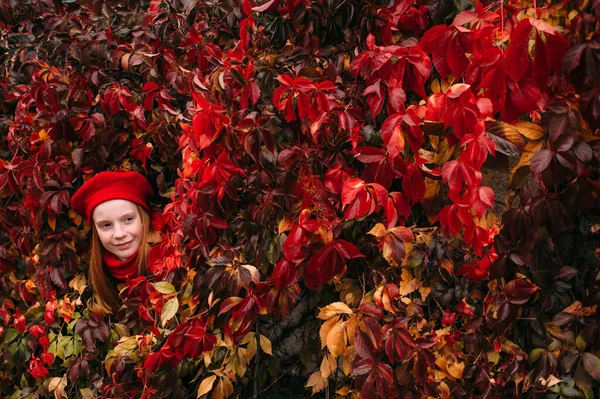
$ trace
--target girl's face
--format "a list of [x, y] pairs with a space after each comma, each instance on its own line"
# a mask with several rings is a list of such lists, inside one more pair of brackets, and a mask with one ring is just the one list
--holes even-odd
[[116, 199], [103, 202], [94, 209], [92, 217], [94, 224], [101, 242], [106, 250], [110, 252], [121, 260], [125, 260], [134, 255], [140, 246], [143, 234], [142, 222], [136, 204], [126, 200]]

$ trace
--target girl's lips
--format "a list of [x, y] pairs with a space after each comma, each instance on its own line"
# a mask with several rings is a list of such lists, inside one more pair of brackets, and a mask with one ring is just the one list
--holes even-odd
[[125, 248], [131, 244], [131, 241], [126, 243], [120, 244], [116, 244], [115, 247], [120, 248]]

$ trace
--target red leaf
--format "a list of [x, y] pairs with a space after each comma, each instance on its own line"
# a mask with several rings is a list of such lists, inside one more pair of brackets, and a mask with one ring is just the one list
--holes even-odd
[[147, 82], [143, 87], [142, 92], [147, 94], [151, 92], [155, 91], [159, 89], [159, 85], [157, 83], [153, 82]]
[[252, 10], [255, 11], [261, 12], [265, 11], [270, 10], [271, 6], [273, 6], [276, 2], [278, 6], [279, 0], [271, 0], [266, 3], [260, 6], [254, 7], [252, 7]]
[[336, 239], [330, 244], [343, 258], [347, 259], [351, 259], [361, 257], [365, 257], [355, 245], [349, 242], [342, 239]]
[[288, 287], [296, 283], [297, 279], [297, 273], [295, 267], [291, 263], [283, 259], [278, 262], [273, 271], [272, 278], [274, 282], [276, 290], [280, 290], [285, 287]]
[[472, 193], [471, 202], [473, 208], [477, 216], [481, 218], [488, 209], [493, 207], [494, 201], [494, 191], [490, 187], [482, 186], [481, 187], [474, 189]]
[[303, 230], [300, 225], [295, 225], [291, 230], [286, 239], [283, 245], [283, 251], [285, 256], [287, 260], [294, 263], [298, 263], [302, 261], [305, 257], [303, 249], [304, 239], [304, 234]]
[[316, 252], [309, 261], [306, 268], [305, 279], [306, 286], [310, 289], [314, 290], [329, 282], [337, 275], [345, 271], [345, 262], [343, 258], [331, 245]]
[[466, 50], [462, 47], [462, 43], [459, 40], [461, 33], [457, 33], [455, 36], [450, 38], [448, 42], [447, 57], [447, 63], [456, 79], [460, 79], [469, 64], [469, 62], [465, 54]]
[[527, 72], [530, 61], [529, 56], [529, 40], [532, 27], [529, 18], [523, 18], [513, 30], [508, 48], [506, 52], [506, 62], [508, 74], [515, 82], [519, 81], [523, 75]]
[[392, 159], [394, 158], [404, 150], [405, 142], [404, 134], [402, 131], [401, 126], [404, 114], [400, 113], [395, 113], [397, 114], [390, 115], [384, 122], [382, 126], [381, 133], [382, 139], [387, 152]]
[[358, 178], [352, 178], [344, 183], [342, 190], [342, 207], [346, 206], [351, 202], [355, 200], [357, 196], [360, 192], [365, 190], [366, 184], [362, 179]]

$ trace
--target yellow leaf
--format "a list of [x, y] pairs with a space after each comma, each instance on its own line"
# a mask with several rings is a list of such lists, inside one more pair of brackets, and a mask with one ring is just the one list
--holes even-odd
[[545, 136], [545, 130], [541, 126], [528, 122], [523, 121], [519, 121], [513, 124], [513, 125], [521, 135], [531, 140], [539, 140]]
[[448, 258], [444, 258], [441, 263], [440, 266], [446, 270], [452, 275], [454, 271], [454, 266], [452, 262]]
[[491, 134], [495, 136], [499, 137], [521, 148], [525, 143], [519, 132], [517, 128], [507, 123], [502, 122], [498, 121], [487, 121], [486, 124], [486, 131]]
[[216, 379], [216, 375], [213, 374], [202, 381], [198, 389], [197, 394], [197, 398], [207, 394], [209, 392], [210, 392]]
[[233, 387], [230, 381], [227, 377], [222, 377], [217, 384], [213, 390], [211, 395], [212, 399], [223, 399], [229, 397], [233, 392]]
[[440, 166], [448, 162], [453, 156], [456, 150], [457, 145], [450, 147], [446, 138], [434, 136], [430, 136], [431, 143], [434, 148], [436, 153], [433, 158], [433, 163]]
[[368, 234], [373, 235], [378, 238], [384, 237], [387, 233], [387, 229], [385, 227], [382, 223], [377, 223], [368, 233]]
[[339, 317], [335, 317], [330, 319], [323, 323], [320, 329], [321, 349], [325, 348], [326, 346], [327, 337], [332, 327], [338, 323]]
[[257, 284], [260, 282], [260, 273], [256, 267], [252, 265], [246, 264], [245, 265], [241, 265], [241, 267], [245, 269], [250, 273], [251, 281]]
[[464, 371], [465, 363], [456, 361], [452, 363], [452, 364], [448, 366], [448, 373], [453, 377], [457, 379], [461, 379]]
[[352, 392], [352, 390], [348, 387], [346, 386], [342, 388], [337, 390], [336, 393], [337, 394], [341, 396], [345, 396]]
[[292, 220], [289, 216], [285, 216], [279, 223], [278, 230], [279, 228], [279, 234], [289, 231], [292, 227], [293, 226], [293, 222]]
[[51, 379], [49, 385], [48, 384], [48, 389], [51, 393], [53, 390], [55, 399], [60, 399], [67, 396], [65, 392], [65, 389], [67, 385], [67, 379], [65, 374], [63, 377], [55, 377]]
[[353, 368], [353, 364], [357, 354], [355, 349], [354, 346], [349, 346], [346, 351], [343, 357], [342, 358], [342, 363], [341, 367], [344, 374], [344, 375], [349, 376], [352, 372]]
[[224, 378], [222, 379], [223, 387], [223, 392], [225, 397], [228, 397], [233, 394], [234, 390], [233, 386], [231, 382], [228, 378]]
[[262, 335], [260, 335], [260, 346], [263, 352], [268, 354], [271, 355], [272, 355], [272, 345], [270, 340], [266, 337]]
[[56, 225], [56, 219], [55, 215], [51, 213], [47, 213], [47, 218], [48, 226], [52, 229], [50, 230], [55, 231]]
[[512, 169], [509, 176], [509, 183], [510, 187], [515, 188], [519, 187], [524, 179], [530, 172], [529, 165], [530, 167], [530, 161], [534, 154], [535, 153], [529, 152], [523, 152], [521, 156], [520, 160]]
[[93, 394], [90, 388], [83, 388], [81, 389], [80, 390], [80, 397], [83, 399], [93, 399]]
[[342, 314], [353, 314], [353, 310], [344, 303], [340, 302], [336, 302], [319, 309], [321, 310], [317, 317], [322, 320], [326, 320], [334, 316]]
[[350, 306], [358, 306], [358, 305], [362, 299], [362, 289], [356, 284], [356, 280], [348, 278], [343, 278], [335, 283], [335, 290], [340, 292], [340, 300]]
[[445, 399], [450, 398], [450, 392], [451, 394], [449, 387], [445, 382], [441, 381], [438, 386], [441, 396], [441, 398]]
[[541, 150], [545, 142], [545, 140], [532, 140], [527, 143], [523, 149], [523, 152], [526, 152], [535, 153]]
[[172, 294], [176, 292], [175, 288], [172, 284], [168, 282], [162, 281], [163, 282], [153, 283], [152, 284], [156, 291], [157, 291], [162, 294], [169, 295], [167, 294]]
[[227, 366], [229, 370], [241, 377], [245, 374], [247, 369], [247, 365], [250, 359], [247, 350], [244, 348], [238, 347], [234, 355], [231, 359]]
[[46, 141], [51, 138], [50, 137], [46, 130], [47, 129], [41, 129], [38, 133], [40, 139], [44, 141]]
[[412, 273], [408, 268], [404, 267], [402, 271], [402, 275], [401, 276], [402, 280], [400, 284], [400, 290], [399, 288], [400, 295], [405, 296], [415, 291], [420, 285], [420, 280], [414, 279]]
[[84, 274], [78, 274], [76, 277], [69, 282], [69, 287], [73, 289], [79, 293], [79, 294], [83, 294], [84, 291], [87, 285], [86, 284], [86, 278]]
[[324, 356], [322, 360], [320, 368], [320, 372], [323, 378], [326, 379], [330, 376], [332, 370], [330, 366], [330, 362], [328, 360], [328, 356]]
[[321, 372], [319, 371], [315, 371], [309, 378], [307, 382], [306, 387], [311, 387], [312, 389], [313, 394], [321, 391], [328, 385], [328, 381], [322, 377]]
[[430, 287], [419, 286], [419, 291], [421, 295], [422, 300], [425, 301], [428, 296], [432, 290], [432, 288]]
[[336, 357], [342, 354], [346, 349], [347, 345], [346, 326], [346, 322], [341, 322], [332, 327], [328, 334], [327, 333], [326, 345], [328, 349], [332, 356]]
[[492, 351], [486, 353], [487, 358], [489, 362], [494, 363], [492, 364], [497, 365], [500, 359], [500, 353]]
[[177, 297], [172, 297], [163, 307], [161, 313], [161, 323], [163, 327], [165, 326], [167, 322], [175, 316], [179, 308], [179, 303]]

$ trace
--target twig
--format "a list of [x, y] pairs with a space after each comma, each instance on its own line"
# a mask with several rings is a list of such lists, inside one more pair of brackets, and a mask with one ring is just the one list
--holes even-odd
[[279, 380], [280, 379], [288, 373], [297, 365], [300, 360], [301, 359], [297, 359], [292, 366], [279, 376], [273, 382], [260, 392], [261, 393], [265, 392], [278, 382]]

